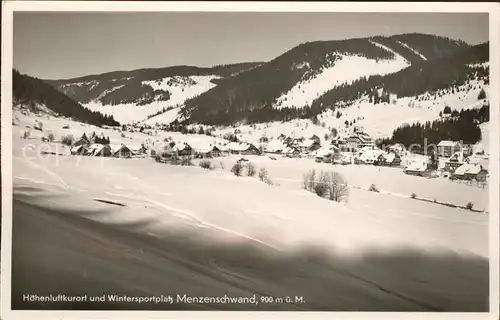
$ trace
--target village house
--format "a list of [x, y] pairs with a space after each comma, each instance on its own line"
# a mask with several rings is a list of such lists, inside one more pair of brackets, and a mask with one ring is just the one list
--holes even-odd
[[141, 155], [146, 154], [148, 149], [147, 150], [146, 146], [143, 144], [139, 145], [128, 145], [128, 147], [132, 152], [133, 155]]
[[283, 149], [283, 154], [287, 157], [291, 158], [295, 158], [300, 157], [301, 153], [299, 149], [295, 147], [287, 147], [284, 151]]
[[220, 157], [221, 155], [221, 151], [217, 146], [211, 145], [206, 145], [208, 146], [203, 146], [197, 149], [195, 153], [195, 157], [205, 159], [209, 158]]
[[465, 163], [457, 168], [451, 177], [452, 179], [467, 180], [486, 181], [488, 172], [482, 165], [475, 163]]
[[259, 155], [260, 153], [260, 151], [255, 145], [251, 144], [244, 144], [242, 150], [241, 148], [240, 154], [245, 155]]
[[82, 155], [86, 154], [87, 150], [85, 146], [83, 145], [79, 145], [77, 146], [73, 146], [70, 151], [71, 155]]
[[438, 151], [438, 155], [442, 157], [450, 157], [455, 153], [461, 151], [462, 147], [460, 143], [455, 141], [443, 140], [437, 145]]
[[351, 150], [357, 150], [361, 148], [366, 145], [367, 145], [367, 142], [364, 136], [360, 134], [352, 134], [345, 138], [346, 143], [346, 147], [350, 149]]
[[389, 151], [395, 153], [399, 155], [402, 155], [406, 150], [405, 146], [403, 144], [399, 143], [395, 143], [387, 148], [388, 150]]
[[377, 148], [367, 147], [363, 147], [358, 153], [355, 158], [355, 164], [367, 164], [371, 165], [376, 163], [381, 155], [383, 154], [383, 151]]
[[111, 147], [108, 145], [96, 144], [92, 144], [92, 145], [88, 147], [86, 155], [93, 156], [111, 157], [113, 154]]
[[388, 166], [400, 166], [402, 161], [400, 155], [393, 152], [388, 152], [390, 153], [386, 153], [380, 154], [376, 162], [375, 161], [375, 165]]
[[444, 169], [448, 171], [453, 171], [462, 165], [467, 162], [467, 157], [464, 156], [463, 152], [459, 151], [457, 152], [456, 152], [445, 161], [445, 165]]
[[240, 143], [236, 142], [230, 142], [227, 146], [227, 147], [229, 150], [230, 154], [239, 154], [242, 148]]
[[319, 143], [320, 143], [320, 139], [317, 135], [313, 134], [309, 139], [309, 140], [313, 140]]
[[90, 141], [86, 135], [85, 132], [80, 139], [73, 143], [73, 146], [79, 146], [83, 145], [84, 146], [88, 146], [90, 145]]
[[112, 151], [114, 157], [125, 158], [130, 158], [133, 154], [129, 147], [128, 147], [124, 144], [118, 145], [112, 144], [114, 145], [109, 145]]
[[217, 148], [219, 149], [221, 156], [228, 156], [230, 154], [230, 150], [229, 150], [228, 146], [224, 145], [218, 145]]
[[464, 156], [471, 156], [473, 153], [473, 146], [471, 145], [463, 145], [461, 151], [463, 152]]
[[239, 143], [233, 142], [228, 145], [231, 154], [248, 155], [256, 155], [260, 154], [260, 150], [254, 145], [250, 143]]
[[173, 151], [179, 156], [192, 156], [193, 154], [193, 148], [188, 144], [184, 142], [177, 142], [173, 147]]
[[308, 139], [309, 140], [305, 140], [299, 144], [298, 145], [299, 150], [302, 152], [306, 153], [310, 152], [315, 151], [321, 148], [321, 144], [317, 141], [316, 140]]
[[278, 140], [273, 140], [266, 145], [265, 150], [268, 153], [272, 153], [279, 154], [283, 152], [286, 148], [286, 144], [285, 146], [282, 141]]
[[432, 173], [432, 171], [429, 167], [428, 163], [426, 161], [420, 162], [418, 162], [418, 161], [411, 164], [402, 171], [406, 174], [424, 177], [430, 177]]
[[338, 151], [338, 147], [337, 147], [333, 145], [326, 145], [317, 150], [316, 155], [316, 162], [325, 162], [329, 163], [333, 162], [334, 155], [339, 152]]

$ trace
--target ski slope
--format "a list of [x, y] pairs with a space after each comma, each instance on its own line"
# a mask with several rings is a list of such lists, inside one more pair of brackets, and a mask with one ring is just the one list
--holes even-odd
[[[121, 104], [115, 105], [104, 105], [97, 99], [83, 105], [93, 111], [98, 111], [104, 114], [111, 115], [122, 124], [126, 124], [141, 121], [165, 108], [172, 107], [177, 108], [181, 106], [185, 101], [213, 88], [216, 85], [210, 81], [219, 77], [211, 76], [168, 77], [152, 81], [143, 81], [143, 84], [151, 87], [155, 90], [161, 90], [170, 92], [170, 97], [168, 101], [155, 101], [149, 104], [139, 106], [134, 103]], [[171, 121], [177, 117], [177, 113], [170, 113], [164, 116], [158, 115], [159, 118], [153, 117], [151, 123]], [[105, 93], [108, 93], [119, 88], [118, 86]]]
[[407, 44], [400, 41], [395, 41], [400, 44], [406, 48], [410, 50], [421, 58], [423, 59], [421, 60], [427, 60], [427, 58], [419, 52]]
[[377, 61], [373, 59], [369, 59], [358, 55], [348, 55], [337, 53], [333, 53], [333, 57], [338, 58], [332, 67], [323, 68], [320, 73], [311, 79], [299, 82], [285, 94], [278, 98], [275, 104], [275, 108], [292, 107], [296, 107], [300, 108], [310, 104], [317, 98], [326, 92], [342, 84], [349, 84], [362, 77], [373, 75], [384, 75], [394, 73], [407, 67], [410, 65], [408, 61], [391, 49], [377, 42], [369, 41], [374, 45], [392, 53], [394, 57], [391, 59]]

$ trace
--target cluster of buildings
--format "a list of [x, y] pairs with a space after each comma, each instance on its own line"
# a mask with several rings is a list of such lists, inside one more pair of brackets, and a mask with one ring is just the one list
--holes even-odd
[[455, 180], [467, 180], [486, 181], [488, 176], [488, 172], [486, 164], [487, 160], [477, 156], [473, 152], [472, 147], [456, 141], [442, 140], [437, 146], [436, 153], [430, 157], [421, 158], [421, 161], [415, 161], [404, 168], [405, 173], [419, 176], [430, 177], [434, 175], [438, 172]]
[[294, 138], [288, 137], [282, 134], [276, 140], [268, 141], [264, 141], [262, 137], [260, 142], [265, 143], [264, 150], [268, 153], [277, 154], [281, 154], [288, 157], [313, 157], [316, 162], [320, 162], [340, 164], [370, 164], [392, 166], [399, 166], [401, 162], [401, 155], [404, 150], [404, 146], [399, 145], [395, 145], [383, 150], [377, 148], [373, 139], [360, 127], [355, 127], [353, 131], [343, 134], [338, 135], [328, 142], [322, 145], [319, 137], [314, 135], [307, 139], [303, 138]]
[[303, 137], [297, 138], [288, 137], [282, 134], [275, 140], [273, 140], [265, 144], [263, 148], [266, 153], [277, 154], [281, 154], [285, 156], [292, 157], [298, 157], [310, 154], [316, 151], [321, 148], [320, 139], [318, 136], [314, 135], [307, 139]]
[[122, 157], [126, 158], [136, 155], [146, 154], [146, 148], [142, 145], [136, 146], [138, 145], [115, 144], [111, 144], [109, 139], [102, 136], [98, 136], [94, 133], [89, 137], [84, 133], [79, 139], [72, 144], [70, 151], [72, 155], [99, 156], [108, 157]]

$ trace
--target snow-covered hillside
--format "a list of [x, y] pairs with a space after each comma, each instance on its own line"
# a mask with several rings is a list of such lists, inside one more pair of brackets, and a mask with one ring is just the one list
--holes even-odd
[[332, 67], [323, 68], [320, 73], [311, 79], [304, 80], [299, 82], [291, 89], [277, 100], [275, 107], [279, 109], [285, 107], [296, 107], [300, 108], [310, 104], [317, 98], [326, 92], [342, 84], [349, 84], [358, 79], [366, 76], [375, 75], [385, 75], [399, 71], [411, 65], [406, 59], [388, 47], [373, 41], [369, 41], [373, 44], [393, 54], [393, 59], [380, 60], [370, 59], [357, 55], [350, 55], [335, 53], [331, 54], [337, 58]]
[[169, 100], [165, 103], [169, 106], [173, 106], [182, 104], [186, 100], [202, 93], [216, 86], [210, 80], [221, 78], [212, 74], [211, 76], [198, 76], [180, 77], [182, 76], [169, 77], [152, 81], [144, 81], [143, 84], [151, 86], [155, 90], [162, 90], [170, 92], [171, 96]]
[[[151, 131], [151, 134], [143, 133], [137, 131], [133, 132], [123, 132], [118, 128], [99, 127], [74, 121], [71, 119], [56, 116], [49, 111], [45, 112], [46, 108], [43, 105], [37, 106], [39, 112], [34, 113], [22, 106], [16, 105], [13, 110], [13, 121], [15, 136], [22, 136], [27, 129], [30, 133], [30, 139], [41, 141], [42, 137], [46, 136], [51, 133], [55, 136], [55, 141], [59, 141], [64, 136], [71, 135], [75, 139], [79, 139], [84, 133], [88, 136], [94, 132], [98, 136], [109, 137], [112, 144], [117, 145], [122, 144], [134, 146], [139, 146], [142, 144], [152, 146], [164, 144], [165, 139], [172, 141], [186, 142], [195, 149], [204, 147], [210, 145], [219, 145], [227, 143], [227, 140], [211, 136], [196, 134], [182, 134], [178, 132]], [[43, 132], [36, 130], [31, 130], [37, 121], [43, 123]], [[58, 149], [62, 150], [66, 147], [60, 144]]]
[[[472, 81], [467, 84], [458, 88], [455, 93], [448, 90], [443, 90], [432, 95], [427, 93], [416, 97], [399, 98], [393, 103], [380, 103], [376, 104], [370, 103], [368, 98], [364, 97], [356, 101], [351, 105], [335, 111], [327, 111], [318, 116], [319, 124], [315, 126], [310, 119], [298, 119], [285, 122], [273, 122], [262, 124], [238, 126], [240, 138], [246, 141], [257, 143], [260, 137], [265, 136], [269, 138], [275, 138], [282, 134], [293, 137], [303, 137], [307, 138], [315, 134], [322, 138], [334, 128], [339, 132], [346, 128], [345, 122], [353, 122], [353, 125], [363, 127], [364, 131], [374, 138], [390, 137], [396, 128], [406, 123], [425, 122], [439, 119], [439, 113], [443, 111], [444, 107], [448, 106], [459, 111], [467, 109], [480, 108], [488, 99], [478, 100], [479, 93], [483, 88], [488, 98], [489, 85], [485, 85], [483, 81]], [[222, 134], [235, 131], [232, 127], [224, 128], [220, 127], [216, 133]], [[337, 119], [337, 111], [342, 115]]]
[[[98, 111], [104, 114], [113, 115], [114, 118], [121, 123], [130, 123], [144, 120], [148, 117], [160, 111], [165, 108], [172, 107], [177, 108], [181, 106], [186, 100], [196, 96], [214, 87], [216, 85], [210, 81], [219, 77], [212, 75], [210, 76], [169, 77], [151, 81], [143, 81], [142, 84], [149, 86], [154, 90], [161, 90], [170, 94], [170, 98], [166, 101], [156, 101], [143, 105], [138, 105], [135, 103], [130, 103], [114, 105], [105, 105], [97, 99], [91, 102], [82, 104], [93, 111]], [[170, 120], [161, 115], [160, 118], [149, 121], [153, 123]], [[123, 86], [124, 85], [115, 87], [105, 92], [107, 94]], [[175, 115], [171, 121], [177, 117], [177, 113], [170, 113]]]

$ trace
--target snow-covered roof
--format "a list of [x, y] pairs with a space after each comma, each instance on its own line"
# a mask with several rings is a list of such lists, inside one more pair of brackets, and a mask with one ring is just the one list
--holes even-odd
[[325, 145], [316, 151], [316, 155], [317, 157], [321, 157], [328, 156], [335, 152], [336, 149], [339, 149], [335, 146], [331, 145]]
[[463, 175], [467, 173], [470, 174], [477, 174], [482, 171], [482, 166], [477, 164], [474, 164], [466, 163], [456, 169], [454, 173], [456, 175]]
[[90, 145], [88, 149], [91, 150], [100, 150], [105, 146], [101, 144], [93, 144], [91, 145]]
[[198, 148], [197, 149], [198, 152], [203, 153], [207, 153], [213, 151], [214, 151], [215, 147], [217, 150], [221, 150], [218, 147], [211, 144], [206, 144], [208, 145], [203, 145]]
[[304, 140], [305, 141], [299, 143], [299, 146], [307, 148], [311, 147], [313, 144], [317, 143], [317, 141], [312, 139], [308, 139]]
[[227, 145], [218, 145], [217, 148], [221, 151], [229, 151], [229, 149]]
[[384, 158], [386, 162], [393, 162], [396, 156], [397, 155], [391, 152], [388, 153], [381, 154]]
[[459, 142], [457, 142], [446, 140], [442, 140], [444, 141], [439, 142], [438, 146], [447, 147], [453, 147], [459, 144]]
[[287, 154], [297, 152], [299, 152], [299, 150], [295, 148], [290, 147], [286, 147], [283, 151], [283, 153]]
[[226, 145], [229, 150], [238, 151], [243, 149], [240, 148], [242, 148], [240, 144], [241, 143], [235, 142], [230, 142], [230, 143]]
[[110, 149], [114, 152], [116, 152], [120, 150], [122, 148], [123, 144], [109, 144]]
[[186, 149], [189, 149], [190, 148], [189, 144], [188, 144], [184, 142], [176, 142], [174, 147], [172, 148], [177, 151], [182, 151]]
[[369, 150], [364, 152], [363, 152], [360, 157], [360, 159], [377, 159], [383, 152], [380, 150]]
[[83, 145], [79, 145], [79, 146], [72, 147], [70, 151], [71, 152], [78, 152], [82, 147], [83, 149]]
[[131, 150], [136, 151], [141, 149], [142, 147], [142, 145], [140, 144], [127, 144], [126, 146]]
[[454, 162], [464, 162], [465, 160], [465, 159], [464, 155], [462, 151], [458, 151], [460, 152], [455, 152], [449, 159], [448, 157], [448, 161], [452, 161], [452, 158]]
[[248, 143], [242, 143], [232, 142], [227, 145], [230, 150], [237, 151], [242, 151], [247, 150], [252, 147], [253, 147], [257, 148], [253, 145]]
[[269, 142], [266, 147], [266, 150], [270, 152], [275, 152], [282, 151], [286, 149], [286, 145], [285, 145], [279, 140], [274, 140], [270, 142]]

